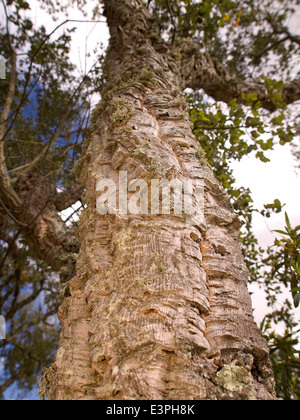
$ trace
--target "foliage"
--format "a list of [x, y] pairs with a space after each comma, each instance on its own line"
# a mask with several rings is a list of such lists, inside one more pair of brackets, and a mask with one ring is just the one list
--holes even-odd
[[[298, 140], [298, 143], [293, 143], [292, 146], [293, 153], [295, 157], [295, 163], [298, 170], [300, 169], [300, 140]], [[298, 137], [300, 134], [300, 127], [298, 124]]]
[[[0, 289], [1, 294], [0, 303], [1, 313], [5, 314], [7, 333], [7, 341], [0, 341], [0, 354], [4, 363], [1, 367], [0, 374], [4, 381], [0, 383], [0, 392], [1, 396], [8, 385], [16, 381], [19, 388], [31, 390], [36, 384], [37, 376], [46, 363], [50, 362], [57, 345], [59, 330], [56, 318], [58, 301], [57, 296], [57, 279], [45, 265], [33, 260], [26, 246], [19, 243], [14, 249], [6, 260], [2, 269]], [[1, 262], [4, 256], [1, 252]], [[6, 251], [5, 246], [2, 251]]]
[[[202, 148], [205, 152], [207, 161], [212, 165], [216, 176], [230, 195], [235, 209], [243, 223], [243, 228], [239, 238], [251, 276], [251, 282], [259, 285], [265, 291], [267, 303], [272, 312], [266, 317], [261, 329], [268, 342], [271, 352], [271, 359], [275, 375], [278, 396], [284, 399], [299, 399], [300, 381], [299, 342], [299, 331], [295, 322], [291, 304], [288, 300], [282, 303], [281, 309], [277, 309], [280, 302], [283, 291], [288, 287], [293, 297], [294, 306], [298, 308], [300, 296], [300, 237], [299, 233], [300, 227], [292, 228], [287, 214], [285, 215], [286, 225], [285, 231], [275, 231], [284, 237], [276, 240], [274, 246], [264, 250], [259, 246], [258, 241], [253, 232], [252, 223], [253, 212], [260, 212], [254, 208], [250, 190], [243, 187], [238, 188], [230, 164], [230, 160], [239, 160], [252, 153], [264, 163], [270, 160], [264, 156], [265, 151], [274, 148], [275, 136], [265, 140], [265, 132], [268, 128], [263, 118], [256, 115], [256, 108], [253, 116], [252, 103], [248, 112], [245, 107], [237, 106], [235, 101], [229, 104], [228, 110], [217, 104], [207, 105], [203, 99], [196, 98], [189, 96], [191, 120], [194, 124], [194, 132]], [[273, 203], [266, 204], [260, 211], [263, 217], [270, 217], [272, 212], [281, 213], [283, 207], [279, 199], [275, 199]], [[268, 124], [273, 124], [272, 131], [276, 133], [283, 120], [274, 118]], [[275, 332], [281, 323], [285, 332], [282, 336]], [[278, 142], [285, 144], [279, 135]], [[252, 117], [247, 116], [252, 112]]]
[[[228, 105], [217, 103], [202, 92], [189, 92], [187, 98], [190, 108], [190, 118], [194, 125], [194, 133], [199, 142], [208, 162], [213, 168], [216, 176], [230, 195], [233, 205], [243, 223], [242, 231], [239, 238], [251, 276], [251, 282], [258, 285], [264, 290], [270, 311], [262, 326], [262, 331], [270, 346], [272, 363], [274, 368], [278, 394], [282, 399], [298, 399], [300, 374], [299, 363], [299, 333], [290, 300], [282, 301], [281, 297], [286, 288], [292, 291], [295, 306], [299, 305], [299, 227], [292, 228], [286, 214], [286, 230], [278, 233], [283, 235], [283, 239], [276, 239], [274, 246], [265, 250], [261, 248], [253, 232], [252, 223], [253, 213], [259, 213], [266, 218], [271, 217], [272, 212], [281, 213], [284, 206], [277, 197], [273, 203], [266, 203], [263, 209], [254, 208], [250, 190], [244, 186], [238, 188], [230, 163], [234, 160], [240, 161], [243, 157], [253, 155], [262, 162], [266, 163], [270, 161], [268, 155], [276, 145], [286, 146], [297, 140], [299, 135], [298, 118], [284, 102], [281, 95], [284, 79], [287, 75], [288, 62], [293, 59], [292, 51], [299, 49], [298, 38], [291, 48], [291, 37], [284, 19], [292, 13], [290, 6], [275, 13], [266, 7], [264, 13], [258, 4], [255, 20], [259, 16], [269, 24], [262, 26], [260, 22], [253, 22], [254, 15], [250, 16], [245, 10], [238, 12], [235, 8], [221, 12], [221, 4], [226, 7], [227, 2], [215, 2], [218, 6], [207, 6], [207, 16], [195, 21], [193, 26], [189, 26], [189, 36], [196, 37], [202, 25], [211, 25], [209, 39], [213, 39], [211, 31], [219, 33], [231, 26], [232, 34], [214, 43], [218, 50], [212, 50], [209, 44], [206, 48], [227, 63], [227, 68], [233, 66], [244, 79], [249, 77], [248, 69], [264, 83], [277, 110], [271, 114], [264, 111], [255, 93], [243, 97], [245, 105], [240, 105], [235, 98]], [[285, 41], [279, 42], [279, 33], [268, 33], [268, 26], [280, 28], [280, 33], [285, 33]], [[228, 45], [222, 49], [221, 44], [230, 42], [236, 51], [228, 62]], [[284, 59], [281, 65], [277, 66], [275, 80], [271, 66], [280, 57]], [[240, 52], [246, 50], [245, 40], [251, 35], [252, 52], [247, 45], [248, 55]], [[269, 71], [262, 76], [258, 73], [265, 68]], [[276, 333], [279, 325], [283, 331], [282, 335]], [[253, 24], [259, 31], [252, 29], [252, 36], [250, 28]], [[247, 70], [243, 65], [243, 60], [247, 60]], [[264, 2], [264, 6], [271, 6], [269, 2]], [[259, 54], [259, 46], [264, 49]], [[297, 159], [297, 147], [294, 153]], [[217, 25], [216, 13], [219, 19]], [[227, 56], [221, 54], [223, 50]], [[255, 2], [244, 2], [248, 4]]]
[[296, 309], [300, 303], [300, 234], [299, 236], [300, 226], [292, 228], [288, 215], [285, 213], [286, 225], [285, 231], [278, 230], [274, 231], [284, 236], [281, 240], [276, 239], [275, 243], [276, 249], [276, 254], [274, 259], [273, 276], [279, 276], [284, 284], [290, 287]]
[[[299, 340], [296, 336], [300, 331], [290, 332], [298, 325], [294, 324], [291, 328], [285, 330], [283, 335], [276, 334], [276, 333], [272, 327], [272, 318], [276, 315], [274, 312], [273, 316], [266, 316], [261, 325], [261, 330], [263, 337], [267, 340], [270, 351], [270, 356], [275, 377], [277, 395], [280, 399], [287, 400], [300, 400], [300, 379], [299, 375], [300, 367], [300, 353], [298, 349], [299, 347]], [[278, 318], [282, 320], [282, 314], [278, 314]], [[287, 318], [290, 319], [291, 315], [287, 313]]]
[[[246, 106], [238, 105], [235, 99], [228, 105], [213, 103], [200, 92], [186, 96], [190, 106], [190, 118], [194, 125], [194, 133], [199, 142], [208, 162], [213, 168], [216, 176], [228, 192], [234, 207], [243, 223], [243, 228], [239, 238], [251, 276], [251, 282], [259, 285], [265, 291], [267, 303], [272, 311], [266, 317], [262, 327], [262, 331], [270, 346], [272, 363], [274, 368], [277, 390], [280, 397], [286, 399], [298, 399], [300, 378], [299, 352], [297, 348], [299, 344], [299, 333], [294, 318], [290, 301], [283, 302], [280, 309], [278, 309], [283, 291], [288, 287], [292, 294], [295, 307], [299, 305], [299, 273], [300, 254], [299, 250], [300, 238], [299, 232], [300, 227], [292, 228], [287, 213], [285, 217], [286, 225], [285, 231], [275, 231], [284, 237], [280, 240], [276, 238], [274, 246], [265, 250], [260, 247], [253, 231], [252, 222], [253, 212], [259, 213], [268, 218], [273, 212], [281, 214], [283, 207], [279, 199], [275, 199], [273, 203], [269, 203], [259, 210], [254, 208], [250, 190], [243, 187], [236, 187], [236, 181], [230, 165], [231, 160], [240, 160], [245, 156], [255, 154], [256, 158], [265, 163], [270, 162], [264, 152], [273, 149], [275, 144], [285, 145], [290, 143], [297, 134], [287, 122], [282, 112], [283, 104], [278, 102], [279, 111], [268, 118], [261, 110], [256, 96], [248, 97]], [[281, 325], [285, 332], [282, 336], [275, 332], [274, 327]], [[271, 132], [273, 137], [268, 137]]]
[[299, 0], [266, 0], [262, 1], [256, 0], [246, 0], [242, 1], [230, 0], [205, 0], [200, 2], [192, 0], [149, 0], [149, 7], [157, 16], [161, 30], [175, 43], [176, 38], [185, 38], [190, 37], [194, 39], [202, 50], [217, 58], [229, 69], [245, 78], [260, 78], [267, 75], [271, 79], [275, 77], [284, 80], [290, 76], [290, 72], [295, 67], [288, 65], [295, 60], [295, 54], [299, 51], [300, 39], [290, 31], [289, 24], [297, 11]]
[[[272, 247], [269, 247], [262, 261], [259, 265], [261, 274], [260, 281], [265, 288], [268, 305], [272, 310], [264, 319], [261, 325], [261, 330], [263, 335], [267, 340], [269, 345], [271, 360], [275, 376], [277, 391], [279, 397], [286, 400], [293, 399], [300, 400], [300, 366], [299, 335], [300, 331], [299, 326], [294, 320], [291, 301], [287, 300], [282, 303], [281, 308], [278, 306], [283, 290], [289, 290], [293, 299], [293, 306], [297, 308], [299, 306], [300, 294], [299, 283], [300, 285], [300, 238], [299, 234], [300, 226], [293, 228], [290, 223], [288, 215], [285, 213], [286, 226], [284, 230], [275, 231], [281, 236], [280, 240], [276, 238]], [[280, 325], [283, 331], [283, 335], [276, 333]]]

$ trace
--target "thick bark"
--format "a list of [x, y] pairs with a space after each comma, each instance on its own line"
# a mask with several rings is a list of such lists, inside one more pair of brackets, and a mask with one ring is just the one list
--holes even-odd
[[14, 212], [18, 220], [22, 221], [21, 232], [33, 253], [51, 266], [59, 275], [62, 283], [69, 281], [75, 275], [75, 263], [78, 257], [79, 247], [78, 239], [73, 231], [66, 226], [58, 214], [58, 210], [54, 203], [58, 202], [63, 208], [63, 203], [62, 196], [56, 194], [55, 189], [47, 177], [34, 173], [29, 173], [20, 177], [18, 182], [17, 189], [18, 195], [22, 201], [22, 206], [20, 210]]
[[62, 192], [57, 194], [56, 195], [54, 202], [56, 209], [60, 212], [67, 209], [81, 200], [82, 195], [85, 189], [81, 186], [76, 184], [73, 187], [68, 190]]
[[[61, 218], [58, 212], [61, 211], [78, 200], [78, 194], [83, 191], [77, 185], [74, 190], [63, 193], [57, 194], [55, 188], [45, 176], [35, 173], [27, 173], [19, 177], [14, 194], [17, 199], [13, 204], [8, 200], [4, 200], [7, 195], [7, 191], [2, 191], [4, 197], [3, 201], [0, 193], [0, 210], [2, 213], [0, 220], [0, 228], [1, 226], [0, 238], [9, 244], [9, 252], [13, 253], [16, 246], [15, 240], [21, 234], [34, 255], [51, 266], [51, 268], [59, 274], [62, 283], [68, 282], [75, 274], [75, 264], [78, 257], [79, 247], [79, 242], [75, 231], [67, 226]], [[8, 218], [15, 222], [18, 232], [14, 239], [7, 238], [5, 225]], [[74, 196], [71, 198], [71, 191], [74, 191]], [[9, 180], [10, 189], [12, 187]]]
[[[211, 168], [197, 157], [198, 145], [193, 135], [186, 105], [180, 92], [180, 73], [176, 62], [169, 54], [162, 41], [158, 41], [154, 23], [140, 0], [106, 0], [106, 12], [111, 33], [111, 41], [106, 63], [106, 90], [94, 116], [92, 139], [85, 156], [80, 163], [81, 181], [85, 184], [87, 209], [81, 218], [80, 229], [81, 247], [76, 276], [70, 283], [70, 296], [65, 299], [59, 314], [62, 327], [61, 339], [55, 362], [47, 374], [50, 399], [273, 399], [273, 383], [266, 342], [261, 337], [253, 318], [250, 298], [247, 289], [248, 274], [237, 239], [240, 225], [225, 193], [214, 177]], [[118, 181], [118, 171], [127, 171], [129, 180], [137, 178], [148, 181], [154, 178], [205, 180], [205, 223], [195, 226], [188, 225], [182, 216], [169, 216], [99, 215], [96, 210], [96, 184], [99, 179], [106, 178]]]

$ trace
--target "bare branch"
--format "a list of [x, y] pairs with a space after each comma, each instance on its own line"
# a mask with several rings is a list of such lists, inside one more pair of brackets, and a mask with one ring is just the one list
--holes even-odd
[[2, 197], [4, 203], [10, 208], [15, 208], [21, 206], [21, 201], [12, 186], [10, 180], [7, 170], [4, 146], [4, 141], [6, 125], [6, 121], [10, 111], [14, 99], [15, 89], [17, 74], [17, 56], [15, 51], [12, 47], [12, 58], [11, 71], [7, 96], [1, 113], [0, 120], [0, 197]]
[[6, 30], [10, 48], [11, 52], [11, 71], [9, 83], [7, 96], [0, 117], [0, 141], [4, 140], [3, 139], [4, 131], [4, 127], [12, 105], [14, 97], [16, 85], [17, 75], [17, 55], [15, 50], [12, 45], [11, 40], [8, 24], [8, 16], [6, 6], [3, 0], [1, 0], [5, 12], [6, 18]]
[[9, 171], [11, 176], [13, 173], [14, 175], [19, 174], [17, 175], [32, 171], [41, 159], [43, 158], [46, 151], [47, 149], [48, 151], [48, 143], [47, 145], [43, 147], [42, 152], [37, 155], [32, 161], [26, 164], [19, 167], [13, 169]]
[[169, 0], [167, 0], [167, 6], [170, 17], [170, 18], [173, 28], [172, 44], [173, 46], [175, 42], [177, 29], [175, 19], [173, 13], [172, 7]]
[[11, 106], [13, 102], [15, 92], [15, 88], [17, 75], [17, 55], [14, 49], [12, 49], [12, 57], [11, 61], [12, 63], [8, 92], [4, 106], [0, 116], [0, 126], [1, 124], [0, 133], [0, 141], [4, 140], [3, 139], [3, 130], [2, 126], [4, 126], [8, 116], [11, 109]]
[[5, 102], [0, 117], [0, 196], [5, 204], [10, 208], [15, 208], [20, 207], [22, 203], [20, 199], [15, 191], [12, 186], [10, 180], [7, 170], [4, 146], [4, 142], [6, 126], [6, 121], [11, 110], [11, 108], [14, 98], [16, 86], [17, 74], [17, 55], [12, 45], [8, 25], [8, 17], [6, 7], [2, 0], [6, 16], [6, 22], [7, 34], [11, 51], [11, 70], [7, 94]]
[[271, 44], [269, 45], [261, 51], [258, 53], [254, 55], [255, 59], [259, 59], [264, 56], [267, 52], [271, 51], [276, 47], [281, 44], [289, 40], [289, 37], [287, 36], [284, 37], [277, 40]]
[[[12, 376], [6, 380], [5, 381], [4, 383], [0, 385], [0, 397], [14, 382], [15, 380]], [[5, 341], [2, 342], [5, 343]]]
[[5, 205], [1, 199], [0, 197], [0, 202], [1, 206], [5, 211], [10, 218], [18, 225], [23, 227], [27, 227], [27, 225], [22, 223], [14, 217], [14, 216], [10, 211]]
[[15, 234], [9, 245], [9, 246], [0, 264], [0, 273], [4, 265], [7, 258], [11, 252], [12, 252], [16, 245], [15, 245], [17, 240], [21, 233], [21, 232], [20, 228]]
[[286, 27], [280, 26], [274, 20], [273, 16], [269, 15], [267, 17], [267, 21], [270, 25], [272, 28], [274, 33], [277, 34], [286, 35], [287, 39], [296, 44], [300, 45], [300, 36], [298, 35], [292, 34]]

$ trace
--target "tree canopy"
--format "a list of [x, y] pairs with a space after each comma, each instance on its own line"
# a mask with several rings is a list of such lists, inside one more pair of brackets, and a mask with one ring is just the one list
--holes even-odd
[[[80, 23], [73, 21], [74, 29], [64, 28], [72, 6], [83, 12], [82, 20], [105, 22], [101, 2], [93, 1], [93, 11], [86, 0], [68, 1], [38, 0], [53, 19], [53, 31], [35, 23], [30, 4], [22, 0], [0, 0], [4, 25], [0, 29], [0, 53], [7, 62], [6, 80], [0, 80], [0, 312], [7, 320], [7, 340], [0, 342], [0, 398], [13, 383], [21, 390], [31, 390], [36, 386], [43, 369], [51, 364], [58, 340], [59, 328], [57, 317], [58, 307], [67, 289], [79, 251], [76, 217], [84, 207], [84, 194], [76, 176], [76, 170], [81, 164], [81, 155], [89, 140], [93, 98], [101, 92], [106, 70], [103, 65], [103, 51], [99, 44], [93, 67], [83, 76], [77, 76], [69, 50], [75, 29], [80, 30]], [[259, 210], [254, 207], [250, 191], [245, 187], [237, 188], [230, 162], [254, 155], [260, 162], [269, 162], [267, 153], [276, 146], [293, 147], [296, 163], [299, 167], [300, 82], [299, 67], [300, 36], [297, 32], [297, 15], [300, 9], [300, 0], [245, 0], [241, 1], [225, 0], [202, 1], [184, 0], [148, 0], [147, 6], [158, 26], [167, 49], [177, 61], [182, 73], [182, 88], [185, 92], [195, 136], [199, 142], [199, 157], [211, 165], [217, 177], [227, 191], [243, 223], [240, 241], [253, 282], [265, 290], [269, 312], [261, 324], [261, 331], [269, 344], [279, 398], [300, 399], [299, 329], [292, 309], [300, 304], [300, 226], [293, 226], [278, 197]], [[267, 219], [273, 212], [281, 213], [286, 227], [278, 233], [273, 247], [262, 249], [253, 231], [252, 218], [258, 212]], [[291, 297], [282, 303], [280, 297], [287, 288]], [[43, 239], [41, 234], [46, 224], [51, 235]], [[65, 218], [62, 212], [67, 209], [71, 215]], [[276, 329], [280, 323], [282, 333]]]

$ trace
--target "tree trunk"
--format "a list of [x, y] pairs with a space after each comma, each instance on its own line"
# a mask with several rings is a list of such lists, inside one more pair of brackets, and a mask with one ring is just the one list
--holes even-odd
[[[102, 101], [95, 111], [90, 144], [80, 163], [81, 179], [86, 188], [85, 197], [87, 208], [81, 218], [80, 229], [81, 246], [76, 275], [70, 282], [70, 296], [66, 297], [59, 313], [62, 329], [60, 343], [55, 362], [47, 374], [50, 399], [270, 399], [274, 398], [272, 373], [268, 357], [268, 349], [253, 319], [251, 302], [247, 288], [249, 275], [237, 240], [240, 224], [225, 193], [214, 177], [211, 169], [199, 155], [199, 146], [192, 133], [187, 107], [182, 94], [182, 84], [176, 56], [159, 38], [154, 21], [140, 0], [106, 0], [106, 11], [111, 37], [105, 68], [106, 83]], [[100, 215], [96, 209], [96, 184], [101, 179], [108, 178], [117, 182], [119, 171], [127, 171], [129, 181], [137, 178], [147, 181], [154, 179], [205, 180], [205, 222], [194, 226], [189, 225], [181, 215]]]

